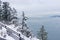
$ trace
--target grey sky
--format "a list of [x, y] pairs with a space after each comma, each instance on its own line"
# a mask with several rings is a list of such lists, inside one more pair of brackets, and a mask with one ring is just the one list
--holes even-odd
[[22, 12], [20, 11], [25, 11], [25, 14], [29, 16], [36, 17], [38, 17], [46, 15], [56, 14], [60, 14], [60, 0], [2, 0], [4, 1], [8, 1], [12, 7], [15, 7], [20, 14]]

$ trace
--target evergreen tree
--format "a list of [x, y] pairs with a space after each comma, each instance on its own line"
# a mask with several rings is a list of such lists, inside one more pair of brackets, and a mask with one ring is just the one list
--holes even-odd
[[[11, 9], [13, 8], [10, 7], [8, 2], [3, 2], [3, 15], [2, 13], [3, 17], [2, 15], [3, 20], [8, 22], [12, 21], [13, 19], [18, 19], [16, 15], [18, 14], [16, 14], [17, 12], [15, 8]], [[14, 20], [15, 21], [17, 20]]]
[[14, 8], [10, 11], [12, 12], [11, 16], [11, 20], [15, 19], [19, 19], [17, 17], [17, 12], [15, 8]]
[[25, 15], [23, 10], [22, 15], [22, 24], [21, 22], [22, 27], [20, 27], [22, 28], [18, 27], [17, 31], [19, 31], [24, 35], [27, 37], [32, 37], [32, 35], [31, 30], [30, 32], [28, 25], [27, 27], [26, 20], [28, 19]]
[[47, 40], [47, 32], [45, 30], [43, 24], [42, 27], [38, 33], [38, 36], [37, 37], [41, 40], [42, 39], [43, 40]]
[[16, 21], [18, 20], [17, 13], [16, 9], [15, 8], [11, 8], [9, 5], [9, 2], [3, 2], [0, 0], [0, 21], [5, 21], [3, 22], [7, 23], [12, 21], [12, 23], [14, 22], [11, 20], [15, 19], [13, 20]]
[[28, 28], [26, 23], [24, 22], [28, 19], [27, 18], [24, 13], [24, 12], [23, 10], [22, 17], [22, 29], [24, 29], [24, 27]]
[[0, 0], [0, 22], [2, 18], [2, 1]]
[[9, 21], [10, 17], [9, 17], [11, 14], [9, 9], [10, 7], [9, 8], [9, 3], [7, 2], [3, 2], [3, 20], [8, 21]]

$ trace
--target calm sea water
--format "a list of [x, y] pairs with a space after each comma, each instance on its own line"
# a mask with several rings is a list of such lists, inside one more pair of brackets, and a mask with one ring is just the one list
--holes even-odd
[[58, 17], [55, 18], [49, 17], [45, 18], [31, 18], [27, 21], [29, 22], [27, 23], [30, 28], [34, 34], [35, 35], [37, 35], [37, 31], [41, 28], [42, 25], [44, 25], [46, 30], [48, 33], [48, 40], [60, 40], [60, 18]]

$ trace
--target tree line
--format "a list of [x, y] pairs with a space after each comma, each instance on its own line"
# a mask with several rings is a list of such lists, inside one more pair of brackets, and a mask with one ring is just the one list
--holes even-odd
[[17, 15], [16, 17], [17, 13], [16, 15], [17, 12], [15, 8], [11, 8], [9, 4], [9, 2], [3, 2], [0, 0], [0, 21], [9, 22], [10, 22], [14, 19], [18, 19]]
[[[17, 15], [16, 17], [17, 13], [17, 12], [15, 8], [11, 8], [9, 4], [9, 2], [3, 2], [0, 0], [0, 21], [7, 23], [9, 23], [13, 20], [12, 24], [13, 23], [17, 24], [15, 23], [18, 19]], [[44, 26], [42, 26], [42, 27], [38, 33], [38, 38], [41, 40], [47, 40], [47, 33], [44, 28]], [[27, 30], [25, 31], [23, 27], [26, 26], [28, 30], [27, 24], [23, 21], [26, 21], [27, 19], [28, 18], [24, 16], [24, 12], [23, 11], [23, 15], [22, 24], [22, 28], [23, 30], [21, 30], [23, 34], [23, 31], [27, 32], [26, 33], [25, 35], [28, 37], [32, 35], [31, 33], [30, 35], [31, 32]]]

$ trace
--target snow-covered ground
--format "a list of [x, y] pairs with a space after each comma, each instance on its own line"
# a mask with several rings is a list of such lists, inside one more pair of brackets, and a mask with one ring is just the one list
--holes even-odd
[[[35, 37], [33, 37], [32, 38], [30, 37], [29, 38], [25, 36], [22, 33], [17, 31], [17, 28], [14, 28], [15, 26], [13, 24], [11, 25], [4, 24], [0, 22], [0, 27], [1, 29], [0, 29], [0, 37], [1, 37], [7, 40], [19, 40], [19, 38], [22, 38], [22, 40], [40, 40]], [[20, 37], [19, 37], [19, 34], [20, 34]], [[7, 32], [7, 31], [9, 31]], [[2, 27], [2, 28], [1, 27]]]

